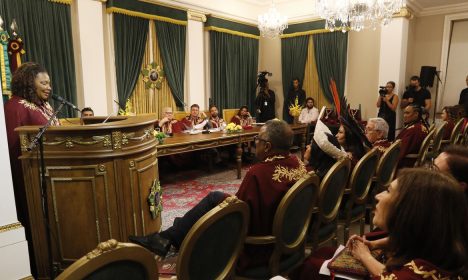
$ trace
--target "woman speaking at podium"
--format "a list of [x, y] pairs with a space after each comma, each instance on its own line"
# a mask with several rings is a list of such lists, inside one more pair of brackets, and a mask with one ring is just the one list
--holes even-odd
[[[28, 62], [23, 64], [17, 69], [12, 78], [11, 85], [12, 97], [5, 105], [5, 118], [11, 167], [14, 187], [14, 191], [18, 217], [19, 220], [26, 229], [28, 240], [30, 235], [28, 228], [29, 228], [28, 210], [26, 202], [26, 195], [23, 180], [23, 175], [21, 163], [18, 158], [20, 155], [20, 141], [18, 133], [14, 131], [18, 126], [33, 125], [45, 125], [53, 115], [54, 110], [48, 102], [52, 90], [48, 73], [43, 67], [36, 63], [32, 62]], [[55, 116], [52, 121], [52, 125], [61, 125]]]

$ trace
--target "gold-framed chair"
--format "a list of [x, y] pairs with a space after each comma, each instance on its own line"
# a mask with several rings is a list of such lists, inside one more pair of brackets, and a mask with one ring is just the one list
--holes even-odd
[[414, 167], [418, 167], [423, 165], [427, 158], [431, 141], [434, 135], [436, 130], [432, 130], [427, 134], [420, 147], [418, 154], [407, 154], [404, 159], [415, 159], [414, 166]]
[[230, 123], [232, 118], [238, 113], [239, 109], [238, 108], [236, 109], [223, 109], [222, 114], [223, 112], [223, 116], [222, 116], [226, 123]]
[[246, 244], [262, 245], [273, 244], [275, 249], [270, 257], [268, 266], [255, 267], [244, 271], [242, 275], [236, 275], [236, 279], [269, 279], [277, 275], [286, 275], [301, 264], [305, 258], [305, 244], [307, 232], [311, 218], [313, 209], [319, 192], [319, 177], [315, 174], [307, 174], [293, 185], [284, 196], [279, 204], [274, 217], [271, 236], [248, 236], [246, 239]]
[[391, 146], [387, 148], [380, 158], [377, 167], [375, 175], [372, 179], [371, 189], [368, 196], [368, 203], [366, 204], [366, 208], [369, 212], [369, 220], [370, 230], [373, 231], [373, 209], [375, 209], [376, 202], [375, 199], [375, 195], [383, 190], [387, 186], [391, 183], [395, 175], [396, 170], [398, 163], [398, 158], [400, 153], [401, 147], [401, 140], [396, 140]]
[[340, 160], [334, 164], [323, 178], [320, 184], [320, 190], [316, 213], [313, 215], [309, 233], [310, 237], [310, 242], [306, 245], [314, 250], [315, 250], [327, 242], [332, 240], [335, 246], [337, 246], [338, 215], [343, 195], [349, 178], [351, 163], [349, 159], [345, 158]]
[[131, 243], [121, 243], [114, 239], [109, 240], [101, 243], [92, 251], [75, 262], [62, 272], [56, 279], [59, 280], [79, 280], [83, 279], [92, 280], [104, 280], [108, 279], [116, 280], [133, 279], [137, 280], [142, 279], [158, 279], [158, 274], [157, 263], [154, 257], [153, 253], [138, 245]]
[[451, 144], [456, 144], [458, 141], [461, 134], [461, 132], [463, 128], [464, 118], [460, 118], [455, 124], [453, 129], [449, 140], [442, 140], [442, 145], [445, 146]]
[[233, 196], [230, 196], [199, 219], [192, 227], [183, 241], [178, 254], [176, 268], [177, 274], [177, 278], [181, 280], [194, 279], [227, 279], [231, 277], [234, 272], [236, 262], [245, 239], [249, 222], [249, 208], [247, 204]]
[[339, 223], [343, 223], [344, 227], [344, 242], [349, 239], [350, 224], [359, 221], [360, 223], [360, 236], [364, 234], [365, 217], [366, 209], [366, 204], [372, 182], [372, 179], [376, 171], [379, 160], [379, 151], [375, 148], [365, 154], [357, 163], [350, 176], [348, 187], [345, 191], [345, 198], [347, 198], [340, 210]]
[[443, 124], [436, 128], [434, 134], [432, 142], [431, 152], [434, 157], [440, 152], [441, 144], [442, 144], [442, 140], [444, 136], [446, 127], [447, 127], [447, 122], [444, 122]]
[[188, 114], [187, 112], [183, 111], [175, 111], [173, 114], [174, 119], [179, 120], [179, 121], [186, 117]]

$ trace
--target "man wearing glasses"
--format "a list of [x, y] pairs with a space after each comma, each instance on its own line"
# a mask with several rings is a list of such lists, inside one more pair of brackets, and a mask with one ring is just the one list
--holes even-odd
[[[256, 156], [260, 162], [252, 166], [247, 172], [240, 186], [236, 196], [248, 204], [250, 209], [250, 220], [248, 234], [254, 236], [271, 235], [274, 216], [278, 205], [284, 195], [293, 184], [307, 173], [303, 162], [289, 152], [293, 137], [293, 132], [286, 122], [279, 120], [270, 120], [263, 126], [255, 139], [256, 145]], [[165, 256], [172, 245], [178, 249], [181, 245], [190, 228], [206, 213], [230, 195], [217, 191], [209, 194], [181, 218], [176, 218], [172, 226], [161, 232], [139, 237], [135, 236], [129, 236], [129, 240], [142, 246], [161, 256]], [[242, 272], [248, 267], [268, 264], [268, 260], [273, 248], [269, 246], [262, 246], [246, 245], [239, 259], [237, 269]]]
[[382, 118], [370, 118], [367, 123], [365, 129], [365, 133], [366, 137], [372, 145], [378, 149], [381, 154], [385, 152], [385, 150], [392, 144], [387, 139], [389, 127], [386, 121]]

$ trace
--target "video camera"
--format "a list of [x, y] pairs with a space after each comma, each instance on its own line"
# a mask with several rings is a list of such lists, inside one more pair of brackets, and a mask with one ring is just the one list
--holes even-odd
[[267, 71], [262, 71], [257, 74], [258, 79], [257, 82], [257, 86], [260, 86], [260, 88], [264, 88], [266, 87], [266, 83], [268, 80], [266, 78], [267, 74], [269, 76], [273, 76], [271, 75], [273, 74]]
[[386, 86], [379, 86], [379, 94], [382, 98], [383, 97], [387, 94], [387, 91]]

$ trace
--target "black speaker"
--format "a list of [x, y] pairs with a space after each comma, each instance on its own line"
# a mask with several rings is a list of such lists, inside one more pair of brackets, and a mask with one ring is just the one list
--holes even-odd
[[423, 66], [421, 67], [420, 78], [420, 85], [423, 87], [433, 87], [434, 81], [434, 77], [436, 73], [436, 67], [430, 66]]

